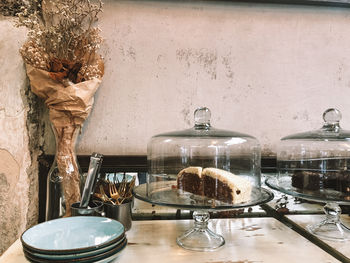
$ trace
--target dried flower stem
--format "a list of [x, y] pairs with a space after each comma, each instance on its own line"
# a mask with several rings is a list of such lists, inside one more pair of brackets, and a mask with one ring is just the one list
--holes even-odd
[[75, 150], [75, 146], [80, 127], [75, 125], [70, 126], [62, 127], [57, 127], [53, 126], [54, 131], [56, 138], [56, 157], [57, 165], [59, 173], [62, 177], [62, 183], [65, 200], [66, 210], [66, 216], [71, 216], [71, 205], [76, 202], [80, 201], [80, 173], [78, 164], [76, 158]]

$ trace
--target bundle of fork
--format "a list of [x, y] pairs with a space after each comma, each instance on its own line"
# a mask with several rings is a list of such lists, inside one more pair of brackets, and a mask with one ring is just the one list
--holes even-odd
[[114, 205], [119, 205], [123, 203], [126, 200], [130, 199], [132, 196], [132, 190], [135, 184], [135, 177], [133, 177], [131, 181], [129, 182], [128, 183], [124, 174], [123, 180], [119, 183], [115, 183], [107, 180], [109, 192], [109, 196], [106, 194], [102, 184], [100, 184], [99, 189], [99, 193], [95, 193], [94, 195], [102, 201], [107, 203], [111, 203]]

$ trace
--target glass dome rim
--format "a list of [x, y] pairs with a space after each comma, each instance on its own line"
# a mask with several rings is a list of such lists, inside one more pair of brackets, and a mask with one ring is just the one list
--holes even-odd
[[205, 139], [208, 138], [247, 138], [252, 139], [258, 141], [257, 138], [251, 135], [239, 132], [222, 129], [218, 129], [211, 127], [204, 129], [197, 129], [194, 127], [191, 128], [182, 130], [166, 132], [154, 135], [150, 138], [153, 139], [163, 137], [173, 137], [183, 138], [187, 137], [190, 138], [201, 138]]
[[329, 140], [334, 141], [350, 141], [350, 131], [341, 129], [340, 128], [338, 132], [327, 131], [323, 129], [319, 129], [313, 131], [303, 132], [292, 134], [281, 138], [280, 141], [295, 140], [319, 141], [325, 141]]

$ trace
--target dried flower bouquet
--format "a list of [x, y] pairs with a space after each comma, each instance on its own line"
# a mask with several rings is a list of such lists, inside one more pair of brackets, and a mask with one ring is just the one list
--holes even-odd
[[80, 200], [80, 176], [75, 154], [75, 143], [77, 131], [79, 132], [93, 105], [94, 95], [101, 82], [104, 71], [103, 59], [97, 53], [102, 41], [99, 29], [93, 26], [102, 10], [102, 4], [101, 0], [92, 1], [88, 0], [32, 0], [32, 4], [28, 9], [28, 3], [23, 7], [19, 16], [18, 26], [26, 26], [28, 30], [28, 39], [21, 48], [20, 52], [25, 62], [27, 74], [29, 78], [32, 92], [44, 99], [49, 111], [49, 115], [56, 139], [56, 161], [62, 181], [66, 208], [66, 216], [70, 215], [71, 204]]

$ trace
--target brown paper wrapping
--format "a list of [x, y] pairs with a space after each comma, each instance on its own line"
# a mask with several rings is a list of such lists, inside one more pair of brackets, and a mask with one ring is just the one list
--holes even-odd
[[26, 66], [27, 72], [30, 82], [32, 92], [45, 100], [45, 104], [49, 109], [49, 115], [56, 138], [56, 159], [59, 172], [63, 178], [63, 185], [64, 195], [66, 202], [66, 216], [70, 216], [70, 208], [72, 204], [80, 200], [80, 176], [75, 153], [76, 134], [80, 129], [88, 116], [92, 108], [94, 100], [94, 95], [101, 82], [101, 79], [94, 79], [82, 82], [65, 87], [63, 84], [52, 79], [47, 71], [38, 69], [28, 64]]
[[32, 92], [45, 100], [45, 104], [50, 110], [50, 119], [54, 126], [59, 127], [63, 127], [69, 125], [82, 126], [83, 123], [88, 116], [92, 108], [94, 100], [94, 95], [101, 82], [101, 79], [94, 79], [82, 82], [65, 87], [62, 83], [57, 82], [49, 77], [49, 72], [39, 69], [27, 64], [26, 66], [27, 72], [30, 82]]

